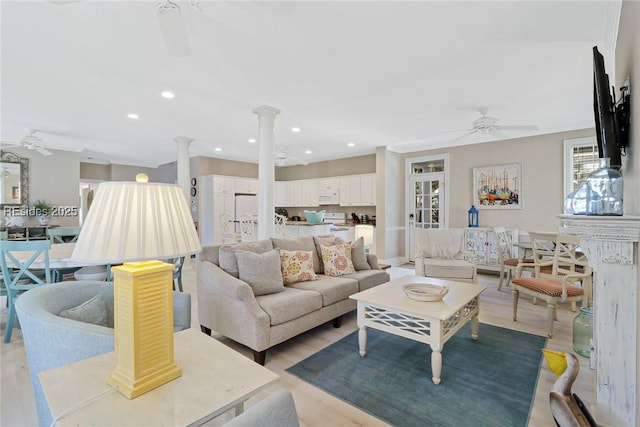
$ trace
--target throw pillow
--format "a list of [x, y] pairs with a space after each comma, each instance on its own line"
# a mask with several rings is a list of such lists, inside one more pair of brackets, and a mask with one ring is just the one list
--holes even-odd
[[219, 248], [219, 267], [234, 277], [238, 277], [238, 267], [235, 252], [237, 250], [244, 250], [256, 253], [264, 253], [274, 249], [272, 242], [268, 239], [255, 242], [241, 243], [230, 245], [224, 245]]
[[360, 237], [351, 243], [351, 257], [355, 270], [370, 270], [371, 268], [367, 261], [366, 253], [365, 250], [364, 237]]
[[317, 280], [318, 278], [314, 270], [312, 251], [294, 251], [280, 250], [280, 263], [284, 284], [286, 285], [298, 282]]
[[284, 291], [283, 279], [280, 267], [280, 257], [278, 249], [259, 254], [253, 252], [242, 250], [235, 250], [237, 260], [239, 275], [239, 279], [249, 284], [256, 296], [280, 292]]
[[338, 276], [356, 272], [355, 271], [351, 258], [351, 245], [348, 243], [330, 246], [326, 246], [322, 245], [321, 248], [325, 274], [329, 276]]
[[315, 242], [316, 251], [319, 256], [319, 273], [324, 273], [324, 264], [322, 260], [322, 256], [321, 247], [322, 245], [329, 246], [345, 243], [342, 239], [333, 235], [320, 235], [318, 236], [313, 236], [314, 244]]
[[101, 294], [99, 294], [78, 306], [65, 310], [60, 313], [60, 317], [67, 318], [73, 320], [97, 325], [107, 327], [107, 313], [106, 304]]
[[315, 246], [313, 236], [300, 236], [302, 237], [288, 238], [271, 238], [273, 243], [273, 247], [281, 250], [294, 251], [312, 251], [314, 273], [318, 274], [323, 272], [320, 268], [319, 253], [315, 251]]

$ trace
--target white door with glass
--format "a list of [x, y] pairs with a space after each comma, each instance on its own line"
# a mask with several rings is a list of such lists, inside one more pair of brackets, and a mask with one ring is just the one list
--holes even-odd
[[444, 183], [445, 177], [444, 173], [425, 173], [410, 176], [409, 181], [410, 196], [409, 223], [408, 231], [409, 241], [409, 260], [414, 262], [415, 240], [415, 228], [446, 228], [445, 217], [443, 209], [446, 203], [444, 187]]

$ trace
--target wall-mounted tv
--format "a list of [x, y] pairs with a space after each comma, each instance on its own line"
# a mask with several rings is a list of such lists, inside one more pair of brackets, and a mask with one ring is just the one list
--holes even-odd
[[610, 86], [608, 76], [605, 71], [604, 58], [599, 52], [597, 47], [593, 47], [594, 96], [594, 113], [599, 153], [600, 158], [608, 157], [612, 168], [620, 169], [622, 164], [621, 157], [624, 153], [628, 143], [630, 119], [630, 97], [628, 83], [623, 87], [620, 102], [616, 104], [615, 89]]

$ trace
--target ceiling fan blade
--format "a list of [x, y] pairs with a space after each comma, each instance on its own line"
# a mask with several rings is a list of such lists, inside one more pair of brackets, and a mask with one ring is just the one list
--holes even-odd
[[165, 42], [169, 55], [177, 57], [182, 57], [190, 55], [190, 51], [186, 28], [179, 8], [176, 4], [170, 1], [166, 1], [158, 4], [157, 8], [157, 12], [161, 33]]
[[488, 134], [494, 137], [499, 139], [503, 139], [507, 137], [507, 135], [497, 129], [493, 129], [489, 131]]
[[448, 142], [455, 142], [473, 134], [478, 132], [478, 130], [473, 130], [471, 131], [466, 133], [451, 140]]
[[538, 126], [534, 125], [497, 125], [494, 127], [498, 130], [538, 130]]
[[34, 149], [38, 152], [44, 156], [49, 156], [53, 155], [53, 153], [43, 147], [38, 146], [34, 146], [33, 149]]
[[4, 141], [0, 141], [0, 145], [7, 146], [19, 146], [22, 144], [18, 142]]

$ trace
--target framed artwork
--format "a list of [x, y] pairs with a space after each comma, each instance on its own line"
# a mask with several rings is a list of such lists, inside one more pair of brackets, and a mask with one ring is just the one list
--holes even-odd
[[522, 163], [473, 168], [473, 204], [479, 209], [522, 209]]

